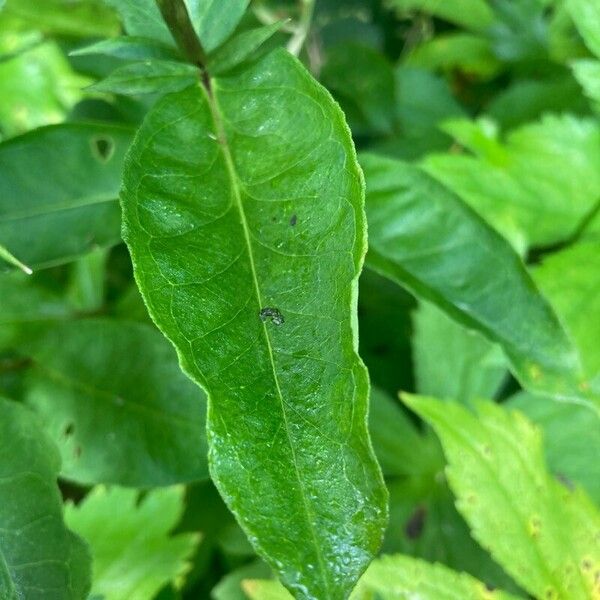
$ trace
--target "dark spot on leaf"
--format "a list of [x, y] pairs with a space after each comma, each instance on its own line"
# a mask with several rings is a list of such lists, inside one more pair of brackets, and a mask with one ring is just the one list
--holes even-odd
[[283, 324], [285, 321], [284, 317], [280, 310], [276, 308], [266, 307], [261, 309], [259, 315], [262, 321], [265, 322], [270, 319], [273, 324], [278, 326]]
[[581, 569], [584, 571], [590, 571], [592, 568], [592, 564], [591, 560], [587, 559], [584, 559], [581, 564]]
[[405, 524], [405, 532], [407, 537], [412, 540], [419, 538], [423, 531], [427, 514], [426, 508], [422, 506], [418, 506]]
[[276, 216], [273, 216], [271, 220], [273, 221], [271, 222], [276, 222], [277, 220]]
[[65, 437], [69, 437], [69, 436], [73, 435], [74, 431], [75, 428], [73, 423], [71, 422], [65, 426], [64, 432], [63, 432]]
[[575, 486], [573, 482], [567, 477], [563, 474], [561, 473], [557, 473], [556, 476], [557, 480], [565, 487], [569, 490], [574, 490]]
[[74, 454], [76, 458], [80, 458], [82, 453], [82, 449], [80, 446], [76, 446], [74, 450]]
[[112, 156], [114, 152], [114, 144], [113, 140], [109, 137], [102, 136], [98, 136], [91, 139], [92, 152], [95, 158], [101, 162], [108, 162]]
[[297, 215], [294, 214], [290, 219], [290, 224], [291, 226], [295, 226], [297, 223]]

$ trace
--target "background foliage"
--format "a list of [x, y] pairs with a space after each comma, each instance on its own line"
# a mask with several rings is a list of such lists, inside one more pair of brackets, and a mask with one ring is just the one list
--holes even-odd
[[[6, 0], [0, 6], [0, 599], [249, 599], [312, 598], [473, 598], [599, 599], [600, 593], [600, 2], [594, 0], [237, 0], [225, 3], [187, 0], [187, 39], [178, 39], [152, 0]], [[212, 93], [201, 94], [193, 52], [209, 67]], [[385, 489], [365, 430], [367, 386], [357, 348], [370, 376], [368, 430], [385, 482]], [[367, 224], [369, 250], [358, 283], [357, 323], [355, 281], [362, 265]], [[230, 193], [237, 197], [236, 214], [228, 213]], [[204, 48], [188, 47], [194, 30]], [[259, 251], [247, 252], [257, 231]]]

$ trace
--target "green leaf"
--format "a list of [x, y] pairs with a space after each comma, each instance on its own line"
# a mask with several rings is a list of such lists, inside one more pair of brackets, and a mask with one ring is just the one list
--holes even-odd
[[572, 62], [571, 66], [575, 77], [583, 89], [586, 95], [590, 100], [597, 111], [600, 112], [600, 60], [583, 59]]
[[94, 248], [113, 245], [119, 241], [120, 212], [117, 202], [123, 156], [131, 138], [130, 128], [105, 125], [87, 125], [63, 124], [34, 131], [0, 144], [0, 244], [34, 270], [72, 260]]
[[211, 475], [258, 552], [277, 570], [284, 583], [300, 598], [338, 599], [349, 591], [379, 546], [385, 519], [386, 492], [366, 433], [367, 375], [356, 353], [355, 307], [358, 275], [365, 250], [362, 180], [344, 118], [329, 96], [287, 52], [279, 49], [236, 75], [211, 80], [211, 96], [198, 86], [164, 98], [148, 115], [129, 154], [122, 197], [125, 237], [132, 255], [137, 282], [154, 319], [177, 348], [184, 370], [209, 393], [208, 423]]
[[136, 491], [115, 487], [108, 489], [101, 486], [93, 489], [79, 505], [66, 504], [65, 518], [70, 527], [89, 543], [93, 559], [93, 580], [92, 595], [98, 595], [107, 600], [152, 600], [163, 586], [170, 582], [180, 586], [185, 574], [189, 569], [188, 560], [200, 541], [199, 534], [189, 534], [168, 535], [182, 516], [184, 488], [167, 488], [150, 491], [140, 499]]
[[181, 373], [174, 351], [158, 332], [146, 325], [103, 319], [92, 319], [59, 324], [22, 349], [36, 361], [27, 377], [25, 400], [43, 419], [46, 429], [60, 449], [63, 459], [62, 475], [80, 483], [115, 483], [129, 486], [148, 487], [202, 479], [208, 476], [205, 434], [205, 405], [200, 390]]
[[257, 580], [248, 579], [242, 582], [242, 588], [250, 600], [292, 600], [293, 596], [277, 581], [271, 580]]
[[596, 590], [595, 575], [600, 565], [600, 541], [597, 534], [600, 527], [600, 514], [586, 495], [579, 489], [571, 490], [551, 477], [546, 470], [540, 432], [521, 413], [507, 411], [490, 403], [479, 403], [477, 417], [456, 403], [442, 402], [434, 399], [407, 395], [403, 400], [435, 429], [442, 443], [449, 464], [447, 474], [450, 485], [457, 498], [457, 507], [470, 525], [473, 535], [523, 588], [537, 598], [553, 598], [564, 600], [593, 599]]
[[597, 2], [588, 0], [567, 0], [566, 3], [567, 8], [587, 46], [596, 56], [600, 58], [600, 6]]
[[220, 75], [238, 66], [250, 57], [285, 24], [285, 21], [279, 21], [272, 24], [242, 32], [232, 38], [215, 51], [209, 58], [208, 67], [212, 75]]
[[[504, 141], [494, 140], [494, 153], [477, 150], [478, 157], [446, 154], [429, 157], [425, 163], [427, 171], [455, 192], [485, 218], [500, 211], [507, 213], [525, 234], [529, 245], [548, 245], [569, 239], [578, 229], [581, 223], [594, 208], [600, 195], [600, 127], [595, 120], [577, 118], [571, 115], [546, 115], [541, 121], [528, 124], [509, 133]], [[467, 124], [452, 122], [445, 128], [452, 134]]]
[[421, 303], [417, 311], [413, 313], [414, 330], [413, 341], [413, 353], [417, 390], [421, 394], [457, 400], [467, 404], [480, 397], [493, 397], [507, 374], [506, 360], [499, 347], [491, 343], [475, 331], [469, 330], [429, 303]]
[[[211, 592], [211, 600], [248, 600], [248, 596], [243, 592], [242, 585], [244, 581], [262, 577], [268, 577], [272, 574], [269, 568], [263, 561], [255, 561], [244, 566], [229, 573], [215, 586]], [[288, 598], [290, 597], [288, 592]]]
[[355, 600], [369, 600], [375, 594], [379, 600], [409, 600], [414, 598], [420, 600], [516, 600], [517, 597], [500, 590], [491, 591], [481, 582], [467, 574], [456, 572], [440, 564], [432, 564], [410, 557], [397, 554], [380, 557], [372, 563], [360, 583], [360, 587], [355, 596]]
[[510, 360], [515, 373], [525, 385], [533, 389], [558, 389], [575, 402], [575, 381], [580, 375], [580, 367], [577, 354], [550, 307], [538, 291], [519, 258], [505, 241], [454, 195], [417, 168], [401, 162], [371, 155], [362, 155], [361, 160], [367, 181], [367, 212], [370, 236], [369, 265], [377, 271], [411, 290], [418, 296], [433, 303], [464, 325], [483, 333], [489, 340], [500, 344]]
[[130, 36], [150, 38], [168, 46], [174, 47], [174, 41], [169, 30], [162, 17], [157, 4], [155, 0], [103, 0], [117, 11], [122, 19], [125, 30]]
[[434, 0], [386, 0], [387, 4], [401, 13], [405, 13], [409, 11], [421, 11], [468, 29], [483, 30], [492, 24], [494, 15], [492, 11], [484, 0], [448, 0], [444, 1]]
[[229, 0], [225, 2], [218, 0], [183, 0], [187, 8], [192, 23], [199, 37], [203, 47], [208, 53], [222, 44], [231, 34], [243, 16], [250, 0]]
[[597, 459], [600, 454], [600, 429], [594, 416], [587, 407], [558, 401], [551, 397], [538, 396], [521, 392], [509, 400], [508, 406], [521, 411], [532, 421], [542, 429], [544, 434], [546, 455], [550, 471], [568, 485], [578, 484], [584, 487], [593, 500], [600, 505], [600, 463]]
[[26, 598], [30, 600], [85, 600], [90, 586], [90, 563], [86, 548], [64, 525], [62, 511], [62, 502], [56, 480], [60, 464], [58, 453], [51, 440], [45, 435], [33, 414], [19, 404], [0, 398], [0, 462], [0, 579], [0, 597], [7, 600]]
[[578, 348], [587, 378], [600, 380], [600, 241], [581, 242], [554, 254], [544, 259], [542, 264], [533, 271], [534, 280], [548, 299]]
[[190, 64], [180, 62], [163, 60], [146, 60], [148, 61], [134, 63], [118, 68], [107, 77], [91, 86], [87, 89], [94, 91], [130, 95], [165, 93], [181, 90], [192, 85], [197, 82], [200, 74], [198, 68]]
[[150, 38], [141, 37], [123, 36], [124, 37], [111, 38], [88, 45], [71, 52], [70, 56], [104, 55], [125, 60], [172, 59], [177, 59], [178, 55], [173, 48]]

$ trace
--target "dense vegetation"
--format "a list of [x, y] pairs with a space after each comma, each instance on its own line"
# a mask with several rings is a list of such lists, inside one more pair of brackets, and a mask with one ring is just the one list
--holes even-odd
[[594, 600], [600, 593], [600, 0], [0, 0], [0, 600], [131, 600], [170, 599], [263, 600], [487, 599]]

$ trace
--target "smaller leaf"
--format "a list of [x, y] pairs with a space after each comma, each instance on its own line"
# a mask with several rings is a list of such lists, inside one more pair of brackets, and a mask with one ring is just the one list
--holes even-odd
[[215, 51], [209, 58], [208, 68], [211, 74], [216, 75], [222, 74], [230, 70], [239, 65], [247, 59], [278, 31], [285, 25], [286, 21], [278, 21], [278, 22], [258, 28], [243, 32], [229, 40]]
[[448, 459], [447, 477], [457, 500], [457, 507], [471, 527], [473, 536], [522, 587], [535, 597], [562, 600], [591, 600], [597, 589], [595, 579], [600, 567], [600, 513], [581, 489], [569, 489], [548, 474], [545, 464], [540, 431], [519, 412], [505, 410], [491, 403], [479, 403], [477, 417], [456, 403], [444, 402], [430, 398], [405, 395], [403, 401], [436, 430]]
[[516, 596], [499, 590], [491, 591], [482, 582], [467, 574], [454, 571], [440, 564], [430, 564], [424, 561], [403, 555], [387, 555], [373, 561], [361, 581], [351, 600], [369, 600], [374, 596], [381, 600], [457, 600], [517, 600]]
[[149, 60], [143, 62], [133, 63], [122, 67], [114, 71], [106, 78], [94, 84], [87, 89], [91, 91], [120, 94], [124, 95], [161, 94], [182, 90], [198, 82], [199, 70], [193, 65], [179, 62], [163, 60]]
[[567, 0], [566, 6], [587, 46], [596, 56], [600, 58], [600, 4], [592, 0]]
[[145, 60], [156, 59], [177, 60], [178, 56], [177, 52], [171, 47], [163, 44], [153, 39], [141, 37], [123, 36], [124, 37], [111, 38], [86, 46], [70, 52], [70, 56], [104, 55], [126, 60]]
[[255, 580], [247, 579], [242, 582], [242, 587], [247, 596], [252, 600], [292, 600], [293, 596], [277, 581], [273, 580]]
[[167, 26], [164, 22], [155, 0], [105, 0], [105, 2], [114, 8], [119, 14], [123, 22], [126, 31], [129, 35], [150, 38], [167, 45], [174, 45], [174, 41]]
[[[242, 586], [243, 582], [250, 580], [254, 580], [257, 578], [266, 578], [271, 575], [271, 571], [267, 564], [259, 560], [257, 560], [248, 564], [225, 575], [217, 585], [212, 589], [211, 594], [212, 600], [248, 600], [248, 595], [243, 591]], [[288, 592], [288, 599], [290, 597]]]
[[93, 580], [92, 595], [104, 596], [104, 600], [151, 600], [163, 586], [171, 582], [180, 587], [185, 574], [189, 569], [188, 560], [200, 541], [199, 534], [168, 535], [180, 519], [183, 512], [184, 489], [180, 487], [159, 489], [151, 491], [140, 499], [137, 491], [114, 487], [109, 489], [100, 486], [93, 489], [79, 505], [66, 504], [65, 518], [70, 527], [85, 539], [90, 546], [93, 559]]
[[583, 89], [585, 94], [592, 102], [596, 110], [600, 112], [600, 60], [582, 59], [573, 62], [571, 65], [575, 77]]

